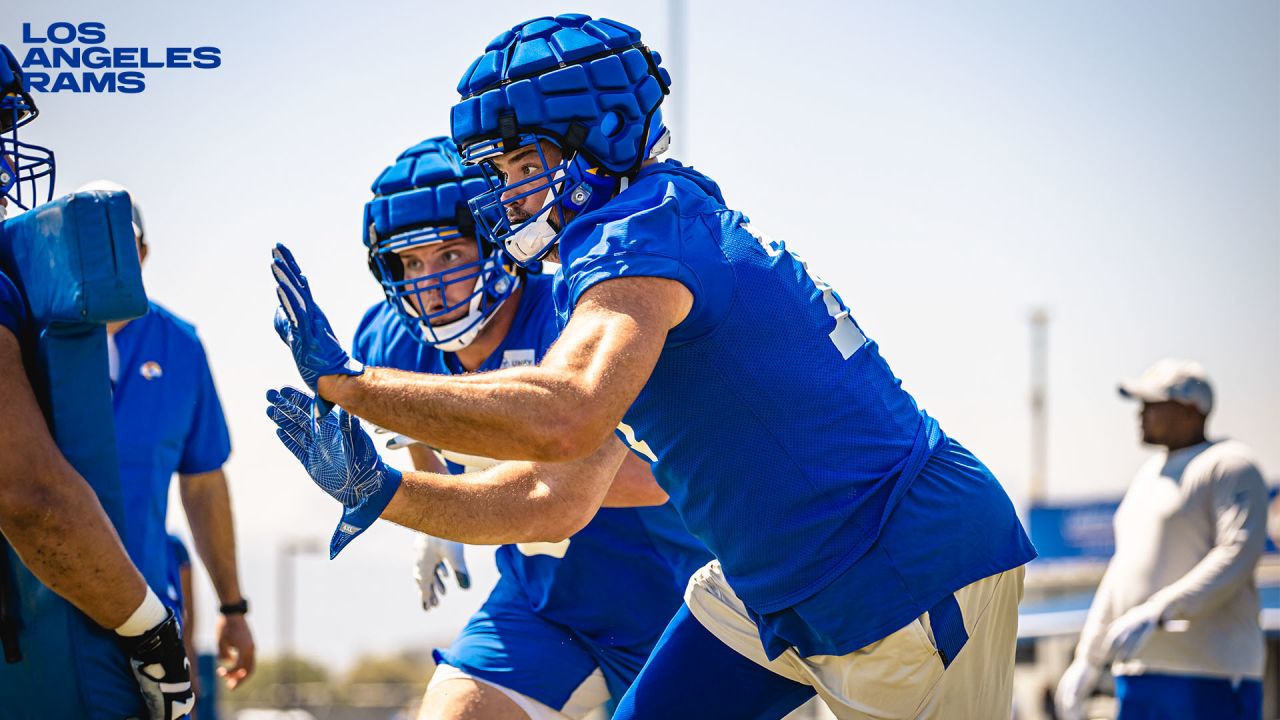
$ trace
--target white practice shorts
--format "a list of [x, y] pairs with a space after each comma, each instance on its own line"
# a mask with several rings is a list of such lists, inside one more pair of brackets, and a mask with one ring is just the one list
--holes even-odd
[[1025, 568], [1021, 566], [974, 582], [954, 593], [969, 638], [952, 662], [945, 666], [935, 644], [928, 612], [884, 638], [847, 655], [802, 657], [790, 648], [772, 662], [766, 658], [756, 626], [725, 579], [718, 561], [713, 561], [692, 575], [684, 598], [693, 616], [712, 634], [740, 654], [766, 668], [793, 681], [812, 686], [838, 719], [899, 719], [996, 720], [1011, 718], [1013, 670], [1017, 631], [1017, 610], [1022, 594]]

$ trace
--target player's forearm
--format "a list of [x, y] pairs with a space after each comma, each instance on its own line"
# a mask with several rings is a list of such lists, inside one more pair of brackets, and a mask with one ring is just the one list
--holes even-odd
[[142, 602], [146, 592], [145, 582], [127, 555], [115, 531], [90, 487], [65, 461], [60, 458], [39, 470], [18, 463], [8, 464], [6, 476], [0, 478], [0, 528], [25, 566], [43, 583], [103, 627], [113, 629], [124, 623]]
[[208, 571], [218, 597], [223, 603], [234, 603], [242, 599], [239, 583], [234, 524], [225, 473], [220, 469], [206, 473], [180, 476], [180, 492], [197, 552]]
[[26, 566], [44, 583], [103, 627], [115, 628], [128, 619], [145, 597], [146, 584], [128, 557], [116, 533], [91, 488], [62, 455], [54, 443], [25, 374], [18, 341], [8, 329], [0, 327], [0, 426], [6, 430], [0, 437], [0, 528]]
[[588, 390], [562, 373], [539, 367], [525, 367], [471, 375], [445, 376], [411, 373], [385, 368], [370, 368], [358, 376], [324, 376], [318, 385], [322, 396], [368, 421], [438, 448], [499, 459], [567, 462], [583, 456], [601, 444], [613, 427], [594, 416]]
[[405, 473], [400, 487], [381, 517], [386, 520], [438, 537], [470, 544], [505, 544], [525, 542], [558, 542], [574, 534], [589, 522], [599, 507], [626, 451], [618, 443], [607, 443], [586, 459], [572, 463], [504, 462], [482, 472], [454, 475], [417, 472]]

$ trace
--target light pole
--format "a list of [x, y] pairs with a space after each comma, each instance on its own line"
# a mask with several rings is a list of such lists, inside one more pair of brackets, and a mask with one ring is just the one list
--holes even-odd
[[1051, 317], [1045, 307], [1034, 309], [1030, 317], [1031, 333], [1031, 460], [1029, 490], [1029, 501], [1033, 506], [1047, 501], [1048, 427], [1048, 327]]
[[284, 541], [279, 547], [277, 559], [277, 608], [280, 650], [281, 655], [279, 705], [283, 708], [292, 708], [298, 705], [294, 668], [295, 658], [294, 640], [295, 592], [294, 559], [300, 554], [316, 554], [320, 552], [320, 544], [314, 539], [291, 538]]

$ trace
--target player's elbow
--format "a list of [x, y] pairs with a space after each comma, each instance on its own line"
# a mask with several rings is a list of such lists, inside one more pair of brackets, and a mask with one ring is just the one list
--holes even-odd
[[590, 514], [576, 513], [551, 514], [530, 528], [528, 533], [529, 537], [520, 542], [560, 543], [568, 539], [585, 527], [591, 516]]
[[595, 508], [585, 501], [580, 502], [576, 500], [567, 502], [563, 496], [558, 497], [550, 493], [539, 492], [534, 506], [536, 510], [527, 514], [525, 527], [521, 531], [521, 537], [514, 542], [540, 542], [557, 543], [568, 539], [586, 526], [595, 513]]
[[543, 462], [564, 463], [576, 461], [586, 457], [596, 451], [608, 438], [612, 431], [612, 427], [604, 426], [586, 413], [570, 412], [546, 424], [539, 436], [535, 460]]
[[52, 467], [33, 458], [24, 458], [7, 467], [4, 473], [0, 475], [0, 518], [7, 533], [24, 534], [47, 524], [55, 509], [65, 505]]

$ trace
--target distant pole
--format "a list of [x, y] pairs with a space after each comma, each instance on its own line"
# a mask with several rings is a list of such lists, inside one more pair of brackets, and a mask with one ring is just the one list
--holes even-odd
[[690, 160], [689, 126], [687, 120], [686, 104], [692, 97], [689, 86], [691, 74], [688, 69], [686, 44], [687, 18], [685, 0], [668, 0], [668, 13], [669, 47], [662, 51], [664, 62], [672, 76], [673, 87], [679, 89], [679, 99], [673, 100], [675, 92], [664, 100], [665, 111], [670, 112], [667, 116], [667, 125], [672, 134], [673, 141], [678, 147], [680, 159]]
[[1038, 307], [1030, 315], [1031, 335], [1031, 461], [1029, 491], [1029, 500], [1032, 505], [1043, 503], [1047, 498], [1047, 468], [1048, 434], [1047, 404], [1048, 398], [1048, 328], [1050, 317], [1047, 308]]
[[319, 553], [319, 545], [314, 540], [288, 539], [280, 546], [277, 558], [277, 600], [277, 622], [281, 655], [279, 703], [281, 708], [291, 709], [297, 706], [299, 701], [297, 693], [295, 673], [294, 620], [296, 612], [294, 560], [298, 554]]

